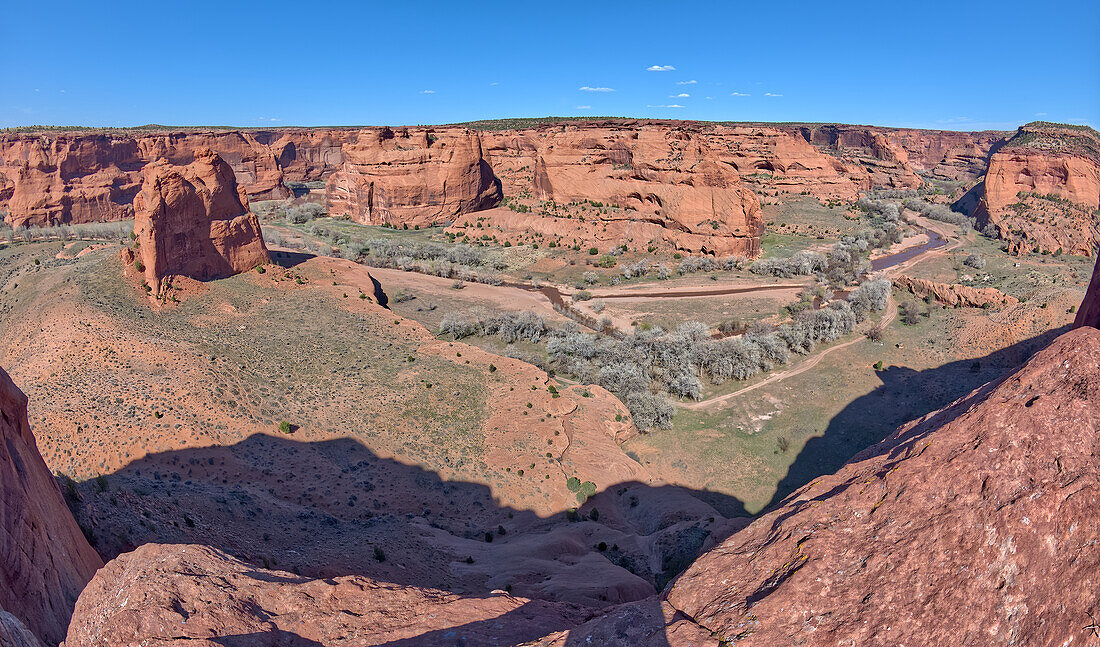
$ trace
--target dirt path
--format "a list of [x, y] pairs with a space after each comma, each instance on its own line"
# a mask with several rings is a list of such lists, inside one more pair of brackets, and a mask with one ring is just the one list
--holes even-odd
[[[827, 355], [835, 351], [855, 344], [864, 340], [862, 335], [854, 339], [831, 347], [811, 357], [793, 368], [775, 373], [765, 380], [731, 393], [718, 396], [705, 400], [679, 405], [686, 409], [693, 410], [706, 409], [733, 399], [745, 393], [805, 372], [813, 368]], [[875, 325], [884, 327], [893, 321], [897, 314], [897, 307], [892, 297], [888, 302], [886, 311], [881, 320]]]

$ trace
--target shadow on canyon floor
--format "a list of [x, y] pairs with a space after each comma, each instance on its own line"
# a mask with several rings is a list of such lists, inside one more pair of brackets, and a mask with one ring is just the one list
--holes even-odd
[[316, 257], [316, 255], [311, 253], [275, 250], [269, 252], [273, 263], [277, 264], [284, 268], [289, 269]]
[[[631, 482], [608, 486], [576, 509], [543, 516], [531, 510], [500, 505], [492, 489], [480, 483], [444, 479], [431, 470], [378, 456], [353, 437], [308, 442], [258, 433], [234, 444], [149, 454], [112, 474], [64, 488], [80, 524], [107, 561], [146, 542], [210, 545], [255, 565], [317, 577], [362, 575], [397, 584], [435, 588], [474, 597], [504, 588], [519, 596], [577, 603], [591, 608], [629, 602], [647, 605], [666, 583], [689, 565], [710, 542], [723, 540], [743, 524], [727, 521], [711, 504], [723, 510], [744, 510], [739, 500], [717, 493]], [[460, 644], [463, 627], [393, 644]], [[507, 618], [481, 621], [465, 628], [480, 636], [496, 627], [510, 639]], [[285, 636], [274, 644], [309, 645], [308, 639]], [[519, 619], [537, 612], [522, 607], [509, 613]], [[225, 637], [226, 645], [234, 644], [248, 637]]]
[[[830, 420], [823, 434], [808, 441], [780, 483], [772, 500], [765, 510], [781, 502], [795, 490], [821, 476], [834, 473], [852, 457], [886, 438], [900, 425], [942, 408], [983, 385], [1009, 373], [1070, 328], [1064, 326], [1016, 343], [980, 358], [955, 361], [934, 368], [916, 370], [901, 366], [890, 366], [877, 373], [883, 384], [852, 402]], [[951, 418], [939, 420], [939, 424], [946, 424]]]

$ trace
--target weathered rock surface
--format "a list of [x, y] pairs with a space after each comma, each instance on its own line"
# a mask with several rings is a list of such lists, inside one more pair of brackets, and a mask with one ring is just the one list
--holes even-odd
[[991, 287], [977, 288], [956, 284], [939, 283], [924, 279], [901, 275], [894, 279], [893, 283], [897, 288], [908, 291], [922, 298], [930, 297], [942, 304], [953, 307], [1004, 307], [1017, 304], [1019, 300]]
[[993, 226], [1000, 237], [1009, 242], [1010, 251], [1017, 253], [1037, 251], [1090, 255], [1100, 240], [1100, 228], [1095, 213], [1100, 206], [1100, 135], [1086, 127], [1038, 123], [1025, 125], [999, 150], [991, 157], [976, 215], [980, 220]]
[[360, 223], [418, 226], [427, 226], [448, 222], [458, 215], [495, 206], [502, 197], [499, 183], [482, 154], [481, 140], [476, 132], [457, 128], [392, 130], [384, 128], [361, 132], [356, 143], [346, 145], [343, 150], [344, 166], [328, 178], [327, 191], [328, 210], [331, 215], [347, 215]]
[[900, 428], [884, 442], [860, 453], [838, 472], [807, 485], [689, 567], [668, 592], [667, 602], [702, 626], [739, 645], [936, 644], [1096, 644], [1095, 623], [1100, 614], [1100, 552], [1094, 547], [1100, 534], [1100, 361], [1100, 330], [1082, 328], [1065, 334], [1000, 383], [989, 384], [949, 407]]
[[358, 576], [327, 579], [311, 579], [284, 572], [261, 570], [206, 546], [148, 544], [112, 561], [98, 573], [80, 597], [64, 647], [118, 647], [144, 645], [191, 645], [213, 647], [227, 644], [288, 646], [301, 645], [439, 645], [514, 645], [582, 622], [592, 615], [591, 611], [566, 604], [529, 600], [498, 592], [481, 597], [463, 596], [439, 590], [389, 584]]
[[9, 613], [45, 642], [55, 644], [63, 638], [78, 594], [103, 562], [88, 544], [65, 504], [58, 486], [38, 451], [27, 420], [27, 398], [12, 382], [6, 373], [0, 368], [0, 478], [0, 610], [0, 636], [0, 645], [8, 636], [15, 645], [27, 642], [17, 623], [10, 622]]
[[1083, 326], [1090, 326], [1096, 328], [1100, 328], [1100, 272], [1094, 267], [1094, 271], [1082, 303], [1076, 315], [1073, 325], [1075, 328]]
[[194, 162], [186, 166], [174, 166], [164, 161], [148, 166], [141, 192], [135, 198], [135, 231], [140, 248], [138, 255], [144, 266], [145, 277], [154, 294], [159, 294], [162, 280], [169, 275], [180, 275], [202, 280], [226, 277], [249, 270], [269, 260], [258, 220], [248, 209], [246, 196], [238, 188], [232, 169], [215, 153], [209, 149], [196, 153]]
[[0, 608], [0, 647], [42, 647], [42, 643], [26, 627], [19, 619]]

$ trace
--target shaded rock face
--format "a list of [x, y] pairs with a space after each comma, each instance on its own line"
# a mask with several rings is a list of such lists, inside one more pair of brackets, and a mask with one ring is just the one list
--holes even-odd
[[12, 382], [5, 371], [0, 370], [0, 524], [0, 642], [7, 635], [13, 644], [28, 644], [19, 626], [20, 622], [42, 641], [53, 645], [63, 639], [77, 596], [103, 562], [88, 544], [65, 504], [58, 486], [39, 453], [27, 420], [27, 398]]
[[944, 410], [904, 426], [882, 443], [862, 452], [838, 472], [807, 485], [692, 565], [668, 591], [667, 602], [702, 626], [739, 645], [936, 644], [1096, 644], [1092, 626], [1100, 615], [1100, 553], [1094, 546], [1100, 530], [1100, 350], [1100, 330], [1082, 328], [1065, 334], [1000, 383], [990, 384]]
[[[498, 592], [481, 597], [466, 597], [438, 590], [387, 584], [359, 576], [324, 579], [311, 579], [284, 572], [261, 570], [205, 546], [148, 544], [113, 561], [100, 571], [81, 595], [64, 647], [113, 647], [121, 645], [197, 645], [213, 647], [228, 644], [357, 646], [406, 644], [427, 646], [478, 645], [510, 645], [535, 639], [586, 620], [592, 612], [568, 604], [533, 601]], [[242, 642], [227, 644], [230, 636]]]
[[160, 294], [162, 279], [173, 274], [203, 280], [221, 278], [244, 272], [269, 261], [258, 220], [248, 209], [246, 197], [238, 189], [232, 169], [215, 153], [207, 149], [196, 154], [195, 161], [181, 168], [162, 161], [146, 168], [142, 191], [135, 198], [135, 231], [140, 248], [137, 256], [143, 261], [145, 277], [154, 294]]
[[1043, 124], [1030, 124], [1021, 128], [990, 160], [976, 214], [979, 220], [992, 226], [1001, 238], [1009, 242], [1010, 252], [1019, 253], [1038, 251], [1090, 255], [1100, 240], [1100, 227], [1094, 213], [1100, 206], [1100, 135], [1091, 129]]
[[909, 292], [922, 298], [930, 297], [942, 304], [953, 307], [1004, 307], [1017, 304], [1019, 300], [991, 287], [977, 288], [956, 284], [939, 283], [924, 279], [910, 277], [905, 274], [893, 280], [895, 287]]
[[481, 141], [477, 133], [464, 129], [400, 129], [396, 131], [386, 128], [360, 132], [357, 142], [343, 147], [344, 166], [328, 178], [326, 190], [329, 214], [346, 215], [360, 223], [418, 226], [428, 226], [451, 221], [460, 214], [486, 209], [498, 205], [502, 196], [500, 184], [482, 153]]
[[1077, 328], [1083, 326], [1088, 326], [1096, 328], [1100, 328], [1100, 272], [1097, 267], [1094, 271], [1082, 303], [1075, 317], [1073, 327]]

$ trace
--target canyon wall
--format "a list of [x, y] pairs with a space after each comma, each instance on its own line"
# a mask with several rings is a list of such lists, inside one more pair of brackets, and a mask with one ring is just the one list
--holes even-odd
[[0, 136], [0, 208], [10, 226], [93, 222], [131, 218], [144, 167], [160, 159], [180, 166], [192, 163], [198, 150], [213, 149], [232, 167], [237, 180], [251, 200], [284, 199], [294, 194], [287, 183], [323, 182], [328, 211], [363, 223], [420, 226], [454, 223], [459, 233], [489, 225], [498, 239], [549, 240], [579, 245], [658, 244], [692, 252], [757, 255], [762, 224], [759, 204], [799, 194], [823, 200], [850, 201], [871, 188], [915, 189], [931, 179], [969, 188], [985, 177], [961, 202], [1017, 252], [1041, 251], [1089, 254], [1100, 231], [1094, 221], [1100, 198], [1100, 167], [1096, 132], [1086, 128], [1029, 123], [1007, 141], [1001, 131], [960, 132], [823, 124], [748, 124], [619, 119], [549, 123], [516, 129], [478, 131], [459, 126], [404, 128], [297, 128], [258, 130], [213, 130], [7, 133]]
[[39, 452], [27, 418], [27, 398], [13, 383], [5, 371], [0, 369], [0, 465], [0, 573], [0, 642], [6, 637], [16, 644], [29, 644], [19, 626], [24, 625], [44, 643], [56, 644], [63, 639], [78, 595], [102, 564], [100, 558], [89, 545], [67, 508], [59, 488]]
[[160, 294], [162, 280], [169, 275], [182, 275], [201, 280], [226, 277], [249, 270], [269, 260], [257, 217], [249, 211], [247, 198], [236, 182], [231, 167], [210, 149], [195, 152], [194, 161], [184, 166], [175, 166], [164, 160], [147, 166], [141, 190], [135, 198], [135, 231], [139, 246], [136, 256], [143, 263], [146, 280], [154, 294]]
[[481, 140], [477, 133], [461, 128], [419, 129], [396, 129], [383, 128], [361, 131], [356, 142], [343, 146], [343, 166], [328, 177], [326, 190], [328, 213], [337, 216], [345, 215], [362, 224], [428, 226], [449, 222], [461, 214], [488, 209], [499, 203], [502, 196], [499, 182], [483, 156]]
[[1100, 134], [1088, 127], [1036, 123], [1024, 126], [1002, 147], [992, 155], [982, 188], [976, 214], [981, 224], [991, 226], [1001, 238], [1008, 241], [1010, 252], [1023, 253], [1035, 251], [1051, 253], [1058, 252], [1090, 256], [1100, 240], [1100, 223], [1096, 220], [1100, 201]]

